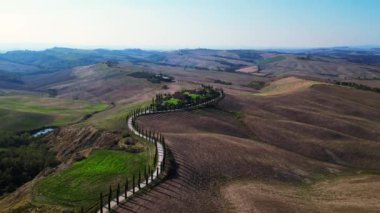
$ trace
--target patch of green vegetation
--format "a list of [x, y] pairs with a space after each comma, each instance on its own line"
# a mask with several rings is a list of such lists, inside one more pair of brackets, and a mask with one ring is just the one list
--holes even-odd
[[356, 83], [352, 82], [344, 82], [334, 81], [335, 84], [338, 85], [350, 87], [360, 90], [370, 91], [378, 93], [380, 93], [380, 88], [370, 87], [366, 85]]
[[227, 85], [232, 85], [232, 83], [230, 82], [225, 81], [217, 79], [218, 80], [214, 80], [214, 83], [222, 84]]
[[21, 112], [10, 110], [4, 109], [0, 109], [0, 119], [7, 122], [0, 122], [0, 131], [15, 131], [32, 129], [36, 129], [53, 123], [54, 121], [54, 117], [49, 115], [39, 113], [35, 113]]
[[157, 109], [157, 110], [161, 110], [177, 108], [186, 107], [200, 103], [206, 101], [211, 100], [219, 96], [219, 91], [211, 86], [208, 86], [202, 85], [202, 87], [198, 89], [194, 90], [184, 90], [176, 92], [173, 94], [158, 94], [153, 100], [151, 105]]
[[255, 64], [262, 65], [272, 63], [280, 61], [286, 59], [286, 57], [284, 56], [274, 56], [276, 57], [262, 59], [254, 61], [257, 63]]
[[114, 131], [117, 130], [117, 131], [121, 131], [125, 130], [126, 120], [125, 120], [128, 115], [129, 115], [131, 111], [139, 107], [145, 107], [149, 105], [149, 103], [147, 102], [138, 102], [140, 103], [124, 104], [118, 104], [113, 108], [97, 114], [91, 117], [91, 118], [84, 122], [79, 125], [91, 125], [101, 129], [106, 129]]
[[53, 153], [49, 152], [47, 145], [38, 139], [33, 137], [28, 134], [17, 135], [9, 133], [1, 133], [0, 138], [0, 195], [14, 191], [18, 187], [34, 178], [42, 170], [47, 167], [53, 167], [57, 165], [57, 162]]
[[262, 81], [253, 81], [251, 82], [247, 85], [246, 86], [253, 88], [257, 90], [259, 90], [263, 88], [263, 86], [264, 88], [266, 83]]
[[107, 195], [110, 183], [115, 190], [117, 183], [124, 184], [127, 177], [132, 183], [132, 175], [138, 176], [139, 171], [143, 173], [144, 169], [148, 166], [148, 162], [152, 162], [151, 157], [148, 152], [134, 153], [129, 153], [124, 151], [110, 150], [95, 150], [88, 158], [73, 164], [70, 168], [41, 180], [36, 186], [33, 197], [36, 202], [46, 204], [57, 205], [75, 208], [82, 206], [88, 208], [98, 201], [100, 192]]
[[242, 119], [244, 114], [241, 112], [232, 112], [232, 113], [236, 119], [240, 120], [241, 119]]
[[0, 131], [15, 131], [35, 129], [45, 126], [59, 126], [68, 124], [79, 120], [85, 115], [104, 110], [109, 106], [107, 104], [101, 103], [93, 104], [85, 101], [61, 99], [27, 95], [17, 95], [13, 96], [0, 96], [0, 120], [5, 120], [8, 122], [0, 122]]
[[198, 99], [196, 98], [200, 99], [204, 98], [204, 95], [199, 94], [191, 93], [188, 91], [187, 91], [183, 93], [189, 96], [194, 100]]
[[168, 105], [178, 105], [180, 100], [175, 98], [170, 98], [169, 100], [165, 101]]
[[135, 78], [142, 78], [146, 79], [151, 82], [154, 83], [169, 82], [173, 82], [174, 78], [174, 77], [166, 75], [153, 73], [149, 72], [134, 72], [130, 74], [129, 75]]

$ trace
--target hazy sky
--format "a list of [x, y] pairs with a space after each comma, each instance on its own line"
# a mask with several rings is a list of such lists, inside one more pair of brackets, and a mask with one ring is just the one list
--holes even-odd
[[199, 47], [218, 48], [249, 48], [272, 47], [311, 47], [380, 44], [380, 0], [0, 0], [0, 48], [26, 48], [56, 46], [91, 47], [128, 48], [132, 47], [156, 49], [161, 48], [195, 48]]

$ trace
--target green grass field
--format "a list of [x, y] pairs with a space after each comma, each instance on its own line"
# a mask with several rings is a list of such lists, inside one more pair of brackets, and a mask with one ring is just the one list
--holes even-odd
[[15, 131], [35, 129], [45, 126], [59, 126], [68, 124], [80, 120], [84, 115], [99, 111], [106, 109], [108, 105], [101, 103], [94, 104], [85, 101], [62, 99], [28, 95], [12, 95], [8, 96], [0, 96], [0, 119], [8, 122], [0, 122], [0, 131]]
[[90, 125], [101, 129], [105, 129], [115, 131], [125, 131], [126, 129], [126, 118], [132, 110], [133, 110], [140, 107], [145, 107], [149, 105], [151, 101], [143, 101], [145, 102], [140, 102], [129, 104], [121, 104], [117, 103], [115, 107], [113, 108], [100, 113], [96, 114], [89, 119], [79, 125], [84, 126]]
[[175, 106], [179, 104], [180, 100], [175, 98], [172, 98], [166, 101], [166, 103], [170, 105]]
[[86, 159], [73, 164], [70, 168], [59, 173], [45, 178], [37, 184], [34, 190], [33, 200], [38, 203], [44, 204], [57, 205], [72, 208], [80, 208], [81, 206], [88, 208], [96, 203], [99, 199], [100, 191], [107, 195], [111, 183], [115, 191], [118, 182], [123, 187], [127, 176], [131, 184], [132, 174], [138, 175], [138, 170], [142, 171], [146, 167], [148, 162], [152, 162], [152, 158], [154, 151], [154, 147], [151, 147], [148, 151], [140, 153], [128, 153], [124, 151], [106, 150], [96, 150]]
[[256, 61], [256, 62], [258, 65], [262, 65], [270, 63], [272, 63], [286, 59], [286, 57], [282, 56], [274, 56], [276, 57], [261, 59]]

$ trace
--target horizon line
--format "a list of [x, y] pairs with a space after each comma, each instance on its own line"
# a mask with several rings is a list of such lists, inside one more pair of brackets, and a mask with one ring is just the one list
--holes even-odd
[[21, 51], [42, 51], [55, 48], [79, 49], [86, 50], [106, 49], [107, 50], [121, 50], [136, 49], [150, 51], [164, 51], [187, 50], [203, 49], [214, 50], [301, 50], [324, 49], [342, 48], [361, 49], [369, 49], [380, 48], [380, 44], [347, 45], [321, 46], [300, 47], [272, 46], [273, 47], [267, 46], [268, 47], [262, 46], [263, 47], [257, 46], [246, 47], [240, 46], [233, 47], [225, 46], [209, 46], [201, 47], [203, 46], [195, 47], [171, 47], [167, 46], [167, 47], [162, 46], [152, 47], [147, 46], [143, 47], [116, 45], [63, 45], [55, 44], [57, 45], [49, 44], [0, 44], [0, 52]]

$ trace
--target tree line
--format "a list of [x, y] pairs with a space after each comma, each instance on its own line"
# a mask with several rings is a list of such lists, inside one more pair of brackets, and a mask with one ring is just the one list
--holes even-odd
[[335, 84], [338, 85], [350, 87], [361, 90], [371, 91], [373, 92], [380, 93], [380, 88], [370, 87], [366, 85], [356, 83], [352, 82], [346, 82], [334, 81]]

